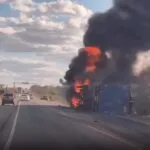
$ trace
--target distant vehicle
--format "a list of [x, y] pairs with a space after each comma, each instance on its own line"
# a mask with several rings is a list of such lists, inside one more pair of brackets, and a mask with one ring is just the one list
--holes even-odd
[[14, 102], [14, 94], [12, 93], [4, 93], [4, 94], [2, 98], [2, 105], [9, 104], [14, 104], [12, 105], [16, 104]]
[[48, 100], [48, 97], [47, 96], [43, 96], [39, 99], [44, 100]]
[[29, 101], [30, 99], [30, 95], [26, 94], [22, 94], [22, 96], [21, 94], [19, 99], [23, 101]]

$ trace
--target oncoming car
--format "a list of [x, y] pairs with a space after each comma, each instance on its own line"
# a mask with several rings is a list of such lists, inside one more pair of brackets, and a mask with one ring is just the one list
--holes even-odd
[[14, 94], [12, 93], [4, 93], [4, 94], [2, 98], [2, 105], [9, 104], [15, 105], [13, 104], [15, 104], [14, 101]]
[[28, 94], [24, 94], [20, 95], [20, 98], [19, 99], [23, 101], [29, 101], [30, 99], [30, 95]]
[[47, 96], [43, 96], [39, 99], [44, 100], [48, 100], [48, 97]]

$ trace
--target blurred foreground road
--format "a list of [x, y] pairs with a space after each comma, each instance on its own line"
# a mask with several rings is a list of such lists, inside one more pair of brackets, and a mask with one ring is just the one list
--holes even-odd
[[28, 102], [24, 101], [18, 103], [18, 106], [0, 106], [0, 150], [25, 150], [29, 149], [34, 150], [48, 150], [63, 149], [67, 150], [78, 149], [88, 149], [95, 150], [93, 149], [108, 150], [116, 149], [124, 150], [149, 149], [150, 137], [149, 131], [147, 131], [150, 127], [145, 125], [136, 123], [119, 118], [115, 117], [99, 117], [94, 114], [90, 114], [81, 112], [76, 112], [64, 107], [52, 106], [47, 102], [37, 101], [33, 100]]

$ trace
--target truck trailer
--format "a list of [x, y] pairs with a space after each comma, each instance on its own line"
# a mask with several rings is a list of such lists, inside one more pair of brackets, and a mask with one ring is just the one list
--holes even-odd
[[105, 84], [103, 85], [99, 85], [99, 86], [95, 88], [95, 92], [93, 100], [93, 111], [95, 111], [104, 114], [109, 114], [122, 115], [126, 115], [133, 114], [134, 104], [135, 101], [134, 100], [132, 97], [130, 89], [130, 86], [126, 85], [118, 84]]

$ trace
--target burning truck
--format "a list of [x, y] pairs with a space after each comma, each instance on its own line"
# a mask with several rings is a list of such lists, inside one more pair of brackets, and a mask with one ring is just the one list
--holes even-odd
[[130, 86], [128, 85], [117, 83], [105, 83], [92, 85], [92, 82], [88, 79], [84, 79], [86, 80], [77, 80], [69, 90], [73, 90], [67, 93], [71, 93], [71, 95], [69, 97], [70, 106], [75, 109], [79, 109], [91, 111], [95, 112], [112, 114], [125, 115], [132, 114], [136, 113], [134, 105], [135, 101], [135, 100], [131, 93]]
[[[92, 102], [93, 98], [92, 92], [93, 80], [93, 76], [97, 69], [97, 68], [102, 67], [100, 68], [104, 67], [104, 65], [103, 63], [105, 59], [105, 56], [100, 48], [94, 46], [90, 46], [83, 48], [79, 51], [79, 56], [80, 54], [82, 58], [81, 61], [83, 60], [85, 61], [79, 63], [83, 64], [79, 67], [79, 66], [76, 68], [79, 72], [80, 73], [73, 77], [69, 69], [66, 73], [65, 79], [70, 79], [68, 84], [70, 84], [72, 85], [68, 92], [69, 93], [68, 98], [68, 99], [70, 103], [73, 108], [80, 108], [91, 109]], [[70, 69], [76, 67], [74, 64], [70, 65]], [[80, 60], [77, 59], [81, 57], [77, 57], [72, 61], [80, 61]]]
[[[104, 80], [111, 80], [119, 82], [125, 82], [127, 85], [136, 83], [141, 87], [139, 92], [136, 92], [138, 100], [137, 103], [137, 107], [146, 106], [148, 107], [147, 104], [150, 106], [143, 95], [147, 95], [147, 99], [149, 99], [149, 86], [150, 82], [149, 77], [150, 73], [149, 69], [150, 67], [149, 63], [150, 37], [150, 8], [150, 0], [113, 0], [113, 7], [104, 13], [97, 13], [92, 16], [88, 21], [88, 26], [83, 38], [84, 48], [80, 49], [78, 54], [71, 62], [69, 66], [69, 70], [66, 71], [65, 78], [67, 84], [72, 86], [68, 91], [67, 95], [68, 100], [74, 108], [78, 108], [81, 105], [85, 104], [84, 95], [81, 89], [84, 89], [85, 85], [89, 87], [93, 86], [96, 83], [100, 84], [104, 82]], [[106, 54], [110, 54], [109, 58]]]

